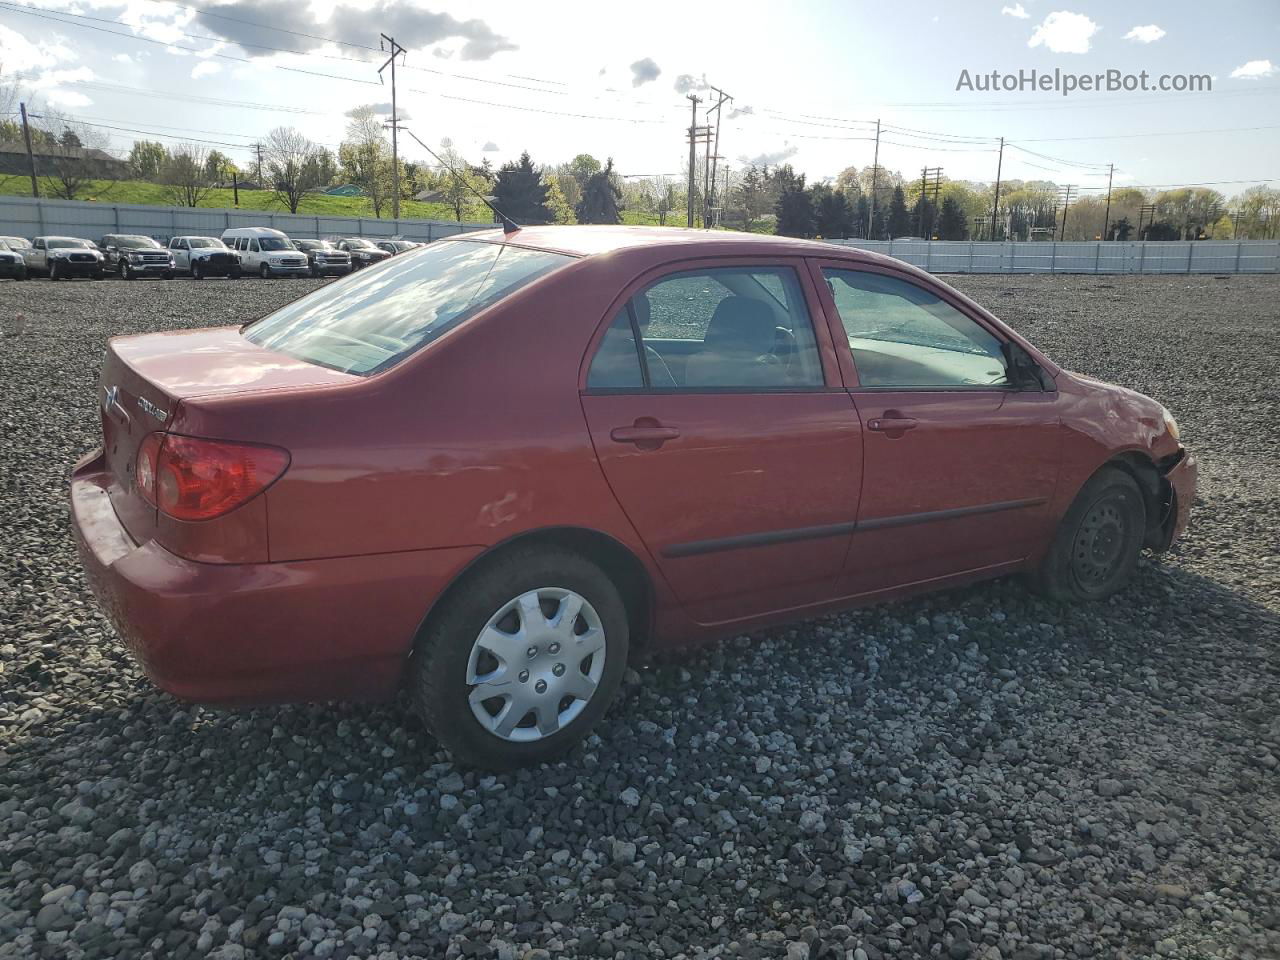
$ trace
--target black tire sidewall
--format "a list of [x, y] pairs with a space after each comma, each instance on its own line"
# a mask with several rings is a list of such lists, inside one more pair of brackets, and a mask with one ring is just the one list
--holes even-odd
[[[514, 550], [473, 571], [442, 603], [442, 608], [430, 618], [416, 644], [411, 673], [411, 690], [417, 710], [433, 733], [460, 763], [497, 771], [544, 762], [562, 755], [583, 739], [609, 708], [627, 667], [629, 627], [625, 605], [616, 587], [596, 565], [575, 554], [559, 550]], [[596, 609], [606, 636], [605, 666], [597, 691], [578, 717], [561, 731], [538, 741], [523, 743], [502, 740], [485, 730], [474, 717], [467, 699], [466, 670], [473, 642], [493, 614], [512, 599], [534, 588], [561, 587], [581, 594]]]
[[[1063, 519], [1041, 573], [1042, 586], [1047, 594], [1059, 600], [1094, 601], [1103, 600], [1122, 589], [1131, 578], [1137, 566], [1145, 537], [1146, 510], [1142, 494], [1136, 482], [1129, 474], [1117, 468], [1104, 468], [1086, 483]], [[1085, 584], [1080, 581], [1074, 568], [1073, 555], [1076, 539], [1081, 525], [1088, 514], [1099, 502], [1114, 498], [1125, 510], [1125, 541], [1121, 558], [1111, 576], [1099, 584]]]

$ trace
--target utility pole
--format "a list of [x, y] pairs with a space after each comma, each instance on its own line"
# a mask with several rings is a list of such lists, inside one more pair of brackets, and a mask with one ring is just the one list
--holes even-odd
[[687, 198], [687, 226], [691, 229], [694, 225], [694, 203], [695, 185], [697, 106], [702, 99], [693, 94], [688, 94], [687, 98], [691, 103], [691, 121], [688, 131], [689, 148]]
[[993, 207], [991, 226], [991, 240], [995, 242], [996, 236], [996, 225], [1001, 179], [1004, 138], [1001, 136], [999, 150], [997, 176], [995, 184]]
[[1059, 239], [1061, 242], [1065, 237], [1065, 228], [1073, 189], [1074, 185], [1069, 184], [1062, 188], [1063, 192], [1063, 206], [1061, 227]]
[[390, 56], [378, 71], [381, 80], [382, 71], [391, 66], [391, 86], [392, 108], [390, 127], [392, 131], [393, 165], [392, 218], [398, 220], [400, 216], [400, 170], [398, 160], [398, 126], [396, 72], [396, 58], [407, 51], [392, 38], [384, 34], [380, 34], [381, 40], [388, 46], [384, 48], [380, 42], [380, 48], [390, 50]]
[[33, 198], [38, 199], [40, 195], [37, 177], [36, 163], [33, 151], [30, 129], [25, 103], [20, 103], [20, 112], [25, 143], [29, 164]]
[[732, 102], [733, 98], [721, 89], [710, 87], [710, 91], [718, 96], [717, 102], [713, 108], [716, 114], [716, 119], [714, 135], [714, 146], [711, 151], [709, 176], [705, 177], [709, 183], [709, 187], [704, 198], [704, 226], [709, 225], [714, 190], [717, 183], [717, 161], [721, 158], [719, 154], [719, 144], [721, 113], [721, 109], [725, 103]]
[[869, 208], [869, 221], [867, 225], [867, 239], [874, 239], [876, 190], [878, 175], [878, 153], [880, 141], [880, 121], [878, 117], [876, 124], [875, 148], [873, 156], [873, 170]]
[[[942, 167], [924, 167], [922, 170], [919, 221], [920, 234], [923, 239], [930, 239], [933, 230], [934, 220], [937, 214], [937, 200], [940, 187]], [[930, 186], [933, 186], [933, 208], [927, 229], [924, 221], [925, 209]]]
[[255, 178], [259, 189], [262, 189], [262, 147], [261, 142], [257, 142], [252, 146], [256, 153], [256, 174]]
[[1109, 211], [1111, 203], [1112, 187], [1112, 182], [1114, 170], [1114, 165], [1112, 162], [1109, 166], [1108, 186], [1107, 190], [1106, 209], [1104, 217], [1104, 228], [1102, 234], [1102, 241], [1108, 240], [1109, 220]]
[[238, 189], [238, 175], [236, 170], [233, 165], [232, 171], [233, 187], [234, 206], [238, 208], [239, 206]]

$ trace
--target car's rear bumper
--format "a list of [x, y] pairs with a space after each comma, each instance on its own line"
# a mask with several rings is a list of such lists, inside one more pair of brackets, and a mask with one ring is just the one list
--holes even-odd
[[187, 700], [217, 703], [248, 703], [389, 698], [397, 691], [415, 633], [432, 602], [478, 550], [460, 548], [277, 563], [212, 565], [180, 558], [154, 541], [135, 543], [119, 521], [106, 492], [109, 477], [100, 451], [77, 464], [71, 482], [72, 525], [87, 578], [104, 611], [149, 677], [162, 689]]

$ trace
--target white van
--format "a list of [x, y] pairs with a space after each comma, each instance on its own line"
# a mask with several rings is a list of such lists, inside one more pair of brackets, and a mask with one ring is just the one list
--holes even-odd
[[236, 252], [240, 259], [240, 267], [244, 274], [257, 274], [265, 279], [275, 276], [309, 276], [309, 262], [305, 253], [298, 250], [285, 233], [274, 229], [262, 227], [229, 228], [220, 235], [223, 243]]

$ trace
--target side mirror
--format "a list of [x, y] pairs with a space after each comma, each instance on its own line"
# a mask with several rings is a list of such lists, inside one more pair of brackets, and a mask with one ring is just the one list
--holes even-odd
[[1024, 391], [1047, 391], [1051, 389], [1051, 380], [1040, 366], [1022, 346], [1013, 341], [1007, 341], [1001, 344], [1001, 352], [1005, 362], [1007, 374], [1010, 384], [1016, 389]]

